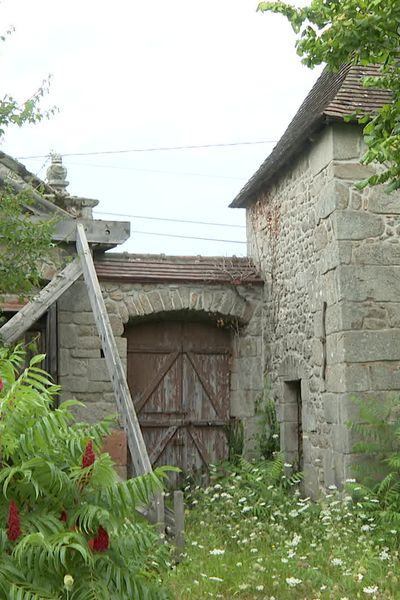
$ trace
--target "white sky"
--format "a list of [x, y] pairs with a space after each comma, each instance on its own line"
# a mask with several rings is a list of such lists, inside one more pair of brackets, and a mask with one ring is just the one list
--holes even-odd
[[[256, 13], [257, 0], [218, 0], [153, 2], [149, 0], [34, 0], [4, 0], [0, 8], [2, 32], [11, 24], [17, 29], [1, 48], [0, 71], [3, 91], [25, 101], [49, 73], [53, 76], [50, 93], [42, 106], [56, 105], [61, 111], [48, 122], [7, 130], [1, 149], [15, 157], [46, 155], [51, 151], [70, 153], [209, 144], [279, 139], [318, 75], [302, 66], [294, 48], [294, 34], [283, 16]], [[70, 194], [100, 199], [97, 211], [244, 225], [244, 210], [227, 208], [230, 202], [271, 151], [273, 144], [189, 150], [66, 157]], [[131, 238], [120, 250], [166, 254], [245, 255], [246, 245], [163, 237], [132, 233]], [[131, 230], [245, 241], [245, 229], [132, 219]], [[44, 178], [47, 166], [44, 158], [21, 161], [32, 171]], [[116, 215], [114, 220], [130, 220]]]

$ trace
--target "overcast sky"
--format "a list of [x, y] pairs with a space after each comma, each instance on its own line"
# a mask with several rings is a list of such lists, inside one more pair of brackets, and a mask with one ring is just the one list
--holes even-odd
[[[49, 121], [19, 129], [9, 129], [2, 141], [2, 149], [14, 157], [45, 156], [51, 151], [67, 154], [118, 151], [123, 150], [278, 140], [318, 75], [302, 66], [294, 48], [294, 34], [282, 16], [256, 13], [257, 0], [218, 0], [153, 2], [149, 0], [58, 0], [4, 0], [0, 7], [2, 31], [12, 24], [16, 30], [1, 47], [0, 74], [4, 92], [23, 100], [30, 96], [48, 74], [53, 74], [50, 94], [44, 100], [43, 106], [57, 105], [60, 112]], [[245, 241], [244, 210], [227, 208], [229, 204], [272, 149], [273, 143], [208, 148], [120, 153], [65, 157], [70, 194], [99, 199], [97, 218], [112, 218], [99, 212], [230, 224], [243, 227], [221, 227], [132, 218], [132, 238], [120, 249], [132, 252], [217, 255], [246, 254], [245, 244], [165, 237], [134, 232], [148, 232], [241, 241]], [[48, 164], [45, 158], [21, 160], [31, 170], [44, 178]], [[114, 215], [114, 220], [130, 220]]]

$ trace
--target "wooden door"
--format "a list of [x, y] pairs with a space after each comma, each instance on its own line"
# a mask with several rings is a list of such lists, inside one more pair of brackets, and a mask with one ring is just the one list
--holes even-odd
[[187, 472], [201, 471], [210, 463], [227, 458], [227, 445], [224, 427], [229, 420], [230, 360], [231, 335], [229, 331], [217, 328], [214, 324], [184, 321], [162, 321], [131, 326], [127, 332], [128, 342], [128, 382], [152, 465], [175, 465]]

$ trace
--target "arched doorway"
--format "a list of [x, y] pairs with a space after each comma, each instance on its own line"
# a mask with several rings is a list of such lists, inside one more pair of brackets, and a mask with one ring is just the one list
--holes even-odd
[[128, 383], [153, 467], [167, 464], [177, 466], [185, 472], [198, 472], [209, 464], [227, 458], [227, 445], [225, 428], [229, 421], [230, 391], [231, 332], [207, 321], [164, 320], [129, 325], [126, 331], [128, 344], [127, 365]]

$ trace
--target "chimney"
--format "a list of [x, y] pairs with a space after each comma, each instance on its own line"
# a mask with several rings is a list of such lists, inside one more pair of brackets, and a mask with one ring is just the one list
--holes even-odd
[[62, 156], [57, 153], [51, 153], [51, 163], [46, 173], [47, 177], [47, 183], [54, 191], [54, 196], [52, 199], [56, 204], [71, 214], [74, 218], [93, 219], [92, 209], [99, 204], [98, 200], [74, 196], [70, 196], [66, 189], [69, 183], [66, 179], [67, 175], [67, 169], [62, 163]]

